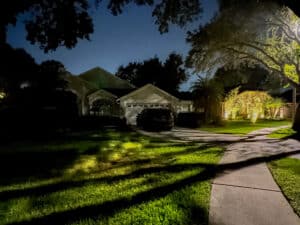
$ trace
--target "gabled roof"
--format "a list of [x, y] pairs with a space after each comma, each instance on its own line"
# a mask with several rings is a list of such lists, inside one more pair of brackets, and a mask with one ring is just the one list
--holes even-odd
[[101, 95], [111, 98], [115, 98], [116, 100], [117, 96], [105, 90], [101, 89], [99, 90], [98, 90], [88, 95], [87, 97], [90, 97], [94, 95], [99, 95], [97, 94]]
[[79, 75], [80, 78], [94, 85], [99, 89], [132, 89], [135, 87], [127, 81], [123, 80], [103, 69], [99, 67], [95, 67], [95, 68], [89, 70]]
[[134, 91], [133, 91], [126, 95], [118, 99], [119, 100], [125, 100], [144, 91], [149, 90], [152, 92], [157, 92], [166, 97], [167, 98], [171, 99], [175, 101], [179, 101], [179, 99], [170, 94], [159, 88], [151, 84], [146, 84], [140, 88]]
[[77, 76], [75, 76], [69, 73], [67, 73], [64, 75], [64, 79], [68, 82], [68, 88], [76, 92], [81, 95], [86, 95], [87, 93], [91, 93], [96, 91], [97, 90], [98, 90], [97, 86], [93, 85], [93, 84], [86, 81]]

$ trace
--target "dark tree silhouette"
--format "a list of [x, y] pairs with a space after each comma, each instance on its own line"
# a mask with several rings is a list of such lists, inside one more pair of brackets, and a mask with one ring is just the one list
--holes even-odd
[[270, 72], [258, 65], [254, 67], [241, 66], [240, 68], [233, 68], [229, 69], [223, 67], [218, 69], [215, 74], [214, 78], [218, 83], [222, 84], [224, 88], [224, 92], [227, 93], [236, 87], [240, 87], [240, 91], [251, 90], [261, 90], [266, 91], [278, 89], [282, 87], [282, 81], [278, 75], [270, 74]]
[[67, 72], [64, 66], [61, 62], [53, 60], [49, 60], [41, 63], [39, 67], [39, 71], [38, 76], [37, 76], [35, 81], [37, 86], [45, 91], [49, 91], [62, 90], [66, 88], [67, 84], [67, 83], [63, 78], [63, 77]]
[[34, 60], [25, 50], [21, 49], [16, 49], [12, 48], [8, 45], [4, 44], [5, 45], [0, 45], [1, 68], [0, 79], [0, 89], [5, 92], [8, 99], [14, 98], [21, 89], [24, 84], [29, 81], [33, 79], [33, 78], [37, 73], [38, 69], [38, 65], [36, 64]]
[[163, 64], [160, 60], [156, 57], [146, 60], [142, 62], [134, 62], [130, 63], [126, 66], [120, 66], [116, 75], [121, 78], [127, 80], [136, 86], [140, 87], [146, 84], [150, 83], [164, 90], [173, 94], [177, 92], [180, 84], [186, 80], [188, 76], [186, 71], [182, 64], [184, 64], [181, 56], [172, 52]]
[[[75, 46], [79, 39], [89, 39], [91, 33], [93, 33], [93, 24], [89, 9], [94, 1], [96, 7], [101, 5], [102, 0], [96, 0], [92, 1], [84, 0], [53, 0], [49, 1], [33, 0], [5, 0], [0, 10], [0, 43], [5, 43], [6, 39], [7, 25], [11, 24], [15, 25], [20, 14], [24, 13], [28, 14], [26, 21], [27, 39], [33, 44], [37, 43], [45, 51], [54, 50], [60, 46], [65, 46], [70, 49]], [[167, 32], [170, 24], [174, 24], [183, 27], [187, 23], [196, 20], [201, 14], [202, 10], [201, 1], [197, 0], [183, 0], [179, 1], [173, 0], [162, 0], [158, 1], [150, 0], [109, 0], [107, 7], [113, 15], [121, 14], [124, 7], [128, 4], [133, 3], [137, 5], [147, 5], [153, 7], [152, 16], [156, 18], [155, 22], [158, 26], [160, 33]], [[272, 1], [290, 7], [300, 17], [300, 8], [297, 0], [261, 0], [264, 1]], [[233, 4], [239, 4], [244, 1], [236, 0], [220, 0], [220, 10]], [[252, 0], [258, 2], [262, 1]]]
[[[94, 1], [82, 0], [53, 0], [49, 1], [33, 0], [10, 0], [3, 2], [0, 11], [1, 16], [0, 21], [0, 43], [5, 43], [6, 39], [7, 25], [11, 24], [15, 25], [20, 14], [25, 13], [27, 16], [25, 22], [27, 34], [27, 40], [33, 44], [37, 44], [46, 52], [50, 50], [54, 50], [60, 46], [64, 46], [68, 48], [74, 47], [77, 43], [79, 39], [89, 39], [91, 33], [93, 33], [93, 24], [89, 9]], [[199, 0], [184, 0], [180, 1], [168, 0], [162, 0], [155, 2], [152, 0], [109, 0], [107, 7], [113, 15], [121, 14], [123, 9], [127, 4], [132, 3], [139, 5], [146, 5], [153, 6], [153, 15], [156, 19], [156, 23], [159, 27], [160, 32], [167, 32], [169, 24], [175, 24], [180, 26], [184, 26], [188, 22], [195, 20], [201, 11], [201, 6]], [[100, 6], [101, 0], [94, 0], [95, 6]]]

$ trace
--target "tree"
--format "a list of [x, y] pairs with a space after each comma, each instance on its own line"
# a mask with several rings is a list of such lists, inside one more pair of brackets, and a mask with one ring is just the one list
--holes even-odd
[[64, 74], [67, 72], [64, 66], [61, 62], [53, 60], [43, 61], [39, 66], [39, 71], [33, 85], [40, 89], [41, 89], [45, 92], [50, 92], [58, 90], [63, 90], [67, 87], [67, 83], [63, 78]]
[[199, 76], [197, 81], [194, 84], [192, 88], [194, 96], [194, 100], [195, 104], [194, 105], [197, 111], [198, 110], [204, 107], [205, 121], [207, 123], [219, 123], [221, 119], [221, 103], [223, 99], [223, 87], [218, 81], [217, 83], [215, 79], [210, 78], [209, 76], [203, 77]]
[[[77, 43], [79, 39], [89, 39], [91, 33], [93, 33], [93, 22], [90, 14], [90, 10], [92, 2], [87, 0], [53, 0], [49, 1], [35, 0], [12, 0], [8, 1], [4, 1], [3, 5], [0, 10], [1, 17], [0, 22], [0, 44], [6, 42], [7, 25], [11, 24], [15, 25], [20, 14], [25, 13], [27, 14], [25, 22], [27, 34], [27, 40], [33, 44], [37, 43], [44, 51], [54, 50], [60, 46], [64, 46], [68, 48], [74, 47]], [[201, 11], [201, 6], [199, 0], [184, 0], [180, 1], [168, 0], [162, 0], [154, 2], [153, 0], [109, 0], [107, 7], [113, 15], [117, 15], [121, 13], [126, 4], [132, 3], [139, 5], [143, 5], [154, 6], [152, 15], [156, 18], [156, 24], [158, 25], [160, 32], [167, 32], [170, 24], [175, 24], [180, 26], [184, 26], [188, 22], [195, 20]], [[100, 5], [101, 0], [93, 0], [96, 6]]]
[[21, 49], [15, 49], [6, 44], [0, 46], [1, 65], [0, 82], [0, 90], [5, 93], [7, 100], [11, 100], [11, 99], [15, 98], [18, 93], [22, 89], [22, 85], [32, 79], [37, 74], [38, 70], [38, 66], [33, 59], [25, 50]]
[[[103, 0], [96, 0], [92, 1], [84, 0], [53, 0], [49, 1], [33, 0], [11, 0], [9, 1], [4, 1], [3, 5], [0, 10], [1, 17], [0, 22], [0, 44], [6, 42], [7, 25], [11, 24], [15, 25], [19, 15], [25, 13], [27, 14], [26, 24], [27, 38], [32, 44], [37, 44], [46, 52], [50, 50], [54, 50], [60, 46], [65, 46], [70, 49], [75, 46], [79, 39], [89, 39], [91, 33], [93, 33], [93, 22], [90, 13], [90, 9], [93, 2], [97, 8]], [[170, 24], [174, 24], [183, 27], [187, 23], [196, 20], [201, 15], [202, 9], [201, 1], [197, 0], [183, 0], [179, 1], [173, 0], [161, 0], [157, 1], [151, 0], [109, 0], [107, 6], [113, 15], [119, 15], [127, 4], [133, 3], [137, 5], [145, 5], [153, 7], [152, 16], [156, 18], [155, 22], [158, 26], [160, 33], [167, 32]], [[296, 0], [272, 0], [282, 5], [289, 7], [300, 17], [300, 7]], [[237, 0], [220, 0], [221, 8], [219, 9], [236, 4], [243, 1]], [[272, 1], [270, 0], [264, 0], [260, 1], [252, 0], [257, 3], [264, 1]]]
[[252, 124], [256, 122], [258, 118], [266, 118], [264, 117], [275, 119], [277, 116], [280, 108], [283, 104], [283, 101], [279, 98], [273, 98], [265, 92], [261, 91], [246, 91], [239, 93], [239, 88], [235, 88], [226, 96], [224, 106], [225, 119], [236, 119], [237, 114], [238, 115], [251, 120]]
[[249, 4], [243, 7], [233, 8], [225, 10], [221, 13], [209, 24], [198, 31], [189, 34], [189, 40], [192, 45], [192, 49], [189, 55], [189, 62], [198, 69], [202, 71], [215, 66], [223, 65], [237, 67], [243, 64], [254, 65], [259, 64], [263, 66], [271, 72], [278, 74], [288, 83], [298, 88], [298, 81], [300, 73], [299, 61], [300, 39], [298, 31], [299, 19], [287, 8], [282, 9], [273, 4], [263, 4], [258, 9], [257, 4]]
[[120, 66], [116, 75], [121, 78], [127, 80], [136, 86], [140, 87], [146, 84], [150, 83], [166, 91], [174, 94], [178, 91], [179, 85], [187, 79], [188, 75], [183, 65], [184, 64], [181, 56], [175, 53], [171, 53], [163, 64], [160, 60], [156, 57], [146, 60], [142, 62], [134, 62], [130, 63], [126, 66]]
[[222, 84], [224, 88], [224, 92], [227, 93], [236, 87], [240, 87], [240, 91], [251, 90], [257, 90], [268, 91], [281, 88], [282, 86], [282, 82], [279, 76], [275, 74], [271, 74], [269, 71], [258, 65], [254, 65], [253, 67], [242, 66], [238, 68], [230, 68], [232, 69], [222, 67], [217, 70], [214, 76], [214, 79]]
[[276, 4], [268, 2], [254, 2], [250, 1], [249, 3], [237, 4], [222, 11], [213, 19], [213, 21], [197, 31], [189, 33], [188, 39], [192, 45], [192, 49], [189, 54], [188, 62], [195, 67], [199, 71], [206, 71], [217, 66], [228, 65], [232, 67], [237, 67], [244, 64], [251, 65], [260, 64], [274, 74], [280, 75], [284, 82], [288, 83], [293, 87], [300, 90], [299, 80], [300, 72], [300, 37], [299, 29], [300, 19], [288, 8], [284, 8], [280, 7]]

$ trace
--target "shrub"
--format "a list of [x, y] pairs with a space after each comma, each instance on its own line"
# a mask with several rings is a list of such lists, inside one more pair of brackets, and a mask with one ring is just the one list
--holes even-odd
[[171, 110], [169, 109], [157, 109], [147, 108], [149, 109], [144, 109], [137, 117], [137, 126], [145, 130], [153, 131], [170, 130], [174, 125], [174, 117]]
[[200, 126], [204, 123], [205, 117], [204, 113], [194, 112], [182, 112], [184, 113], [180, 113], [177, 115], [176, 124], [178, 126], [184, 127], [195, 128]]

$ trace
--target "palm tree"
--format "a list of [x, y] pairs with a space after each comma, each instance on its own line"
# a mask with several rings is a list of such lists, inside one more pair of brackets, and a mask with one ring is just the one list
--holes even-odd
[[208, 76], [203, 77], [199, 76], [198, 75], [198, 80], [196, 81], [192, 87], [193, 92], [195, 97], [195, 106], [196, 110], [204, 109], [204, 115], [206, 124], [207, 123], [216, 123], [220, 122], [221, 118], [221, 103], [223, 99], [224, 90], [222, 84], [218, 82], [214, 79]]

